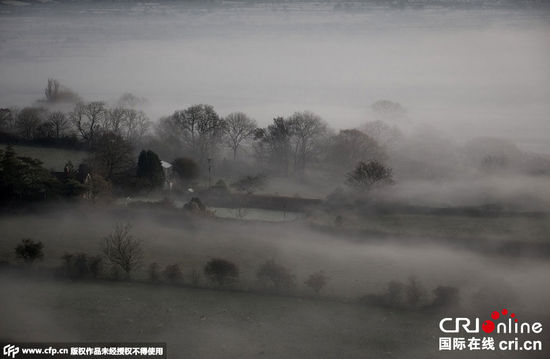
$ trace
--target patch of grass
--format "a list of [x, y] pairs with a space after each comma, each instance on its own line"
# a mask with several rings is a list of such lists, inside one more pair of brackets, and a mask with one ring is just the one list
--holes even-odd
[[[39, 147], [23, 145], [15, 145], [14, 148], [18, 156], [24, 156], [38, 159], [42, 161], [45, 168], [57, 171], [62, 171], [66, 163], [70, 160], [76, 168], [89, 154], [85, 151], [44, 147]], [[6, 147], [2, 143], [1, 148]]]

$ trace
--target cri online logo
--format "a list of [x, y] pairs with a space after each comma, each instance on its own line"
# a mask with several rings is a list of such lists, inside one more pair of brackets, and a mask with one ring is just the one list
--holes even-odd
[[[527, 322], [519, 323], [515, 313], [510, 313], [508, 318], [509, 311], [505, 308], [500, 311], [493, 311], [491, 315], [491, 319], [485, 320], [481, 326], [482, 331], [489, 334], [495, 332], [499, 334], [512, 334], [535, 333], [537, 334], [542, 332], [542, 324], [539, 322], [529, 323]], [[460, 317], [454, 318], [449, 317], [441, 319], [439, 326], [441, 331], [447, 333], [457, 333], [462, 329], [468, 333], [479, 333], [480, 319], [476, 317], [473, 321], [469, 318]], [[500, 318], [508, 321], [503, 321], [496, 324], [494, 323]]]

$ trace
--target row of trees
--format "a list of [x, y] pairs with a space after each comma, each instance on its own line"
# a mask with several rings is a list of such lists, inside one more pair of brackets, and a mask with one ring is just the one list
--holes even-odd
[[195, 105], [161, 119], [156, 129], [156, 134], [163, 144], [183, 153], [203, 164], [209, 158], [219, 158], [224, 146], [230, 149], [234, 160], [238, 159], [242, 149], [246, 148], [263, 172], [285, 175], [292, 173], [302, 174], [309, 168], [315, 166], [344, 173], [360, 161], [384, 160], [385, 156], [384, 150], [375, 139], [357, 129], [342, 130], [335, 134], [319, 116], [311, 112], [297, 112], [286, 118], [276, 117], [271, 124], [263, 128], [257, 126], [256, 122], [241, 112], [232, 113], [223, 118], [216, 113], [211, 105]]
[[47, 142], [60, 144], [69, 142], [76, 146], [79, 142], [87, 148], [91, 148], [104, 133], [112, 133], [133, 144], [140, 143], [149, 130], [151, 122], [144, 112], [131, 108], [118, 106], [109, 108], [104, 102], [78, 102], [70, 112], [56, 111], [50, 111], [45, 107], [6, 108], [0, 109], [0, 130], [18, 137], [26, 141]]
[[[144, 254], [142, 241], [132, 235], [130, 224], [117, 224], [111, 233], [104, 237], [102, 245], [102, 256], [92, 256], [81, 253], [66, 253], [62, 258], [64, 264], [61, 274], [72, 279], [99, 278], [104, 270], [104, 259], [110, 270], [110, 277], [116, 279], [130, 279], [132, 274], [143, 265]], [[259, 266], [256, 272], [257, 279], [263, 284], [265, 289], [272, 289], [278, 292], [288, 291], [294, 286], [295, 276], [285, 267], [272, 260], [268, 260]], [[206, 263], [203, 269], [203, 273], [208, 280], [219, 287], [225, 287], [233, 284], [238, 281], [240, 272], [237, 264], [222, 258], [213, 258]], [[21, 260], [30, 267], [34, 262], [44, 259], [44, 245], [29, 238], [25, 238], [15, 248], [16, 258]], [[161, 282], [163, 277], [167, 283], [178, 284], [183, 283], [183, 274], [178, 264], [168, 264], [161, 273], [158, 263], [152, 263], [148, 269], [149, 279], [156, 283]], [[318, 294], [328, 282], [328, 278], [322, 270], [310, 275], [304, 283]], [[193, 284], [198, 286], [199, 274], [195, 271], [193, 275]]]
[[[277, 117], [268, 125], [263, 128], [243, 112], [233, 112], [222, 118], [211, 105], [203, 104], [194, 105], [162, 118], [154, 127], [144, 112], [135, 108], [145, 100], [127, 93], [112, 107], [101, 101], [83, 102], [78, 95], [51, 78], [44, 91], [46, 97], [34, 106], [22, 108], [0, 108], [0, 134], [8, 134], [26, 141], [64, 145], [82, 148], [92, 152], [92, 160], [88, 164], [93, 170], [110, 182], [117, 182], [117, 178], [127, 174], [135, 164], [131, 160], [138, 154], [134, 151], [139, 148], [151, 148], [165, 158], [171, 159], [184, 157], [194, 161], [204, 170], [214, 161], [218, 170], [230, 170], [238, 159], [241, 168], [246, 168], [245, 163], [255, 163], [257, 172], [286, 176], [293, 174], [301, 175], [310, 170], [319, 170], [341, 177], [360, 162], [385, 161], [385, 146], [399, 137], [394, 128], [387, 127], [383, 120], [394, 120], [404, 115], [405, 111], [399, 104], [384, 100], [377, 102], [371, 107], [378, 121], [371, 122], [361, 130], [348, 128], [335, 133], [320, 116], [309, 111], [297, 112], [287, 117]], [[220, 166], [220, 159], [233, 158], [232, 166]]]
[[[319, 115], [309, 112], [297, 112], [287, 118], [277, 117], [265, 128], [258, 127], [255, 121], [242, 112], [231, 113], [224, 118], [219, 116], [211, 105], [195, 105], [175, 113], [170, 116], [162, 118], [156, 128], [156, 134], [162, 146], [172, 146], [174, 153], [194, 159], [200, 164], [204, 164], [208, 158], [220, 158], [224, 148], [229, 148], [235, 161], [244, 147], [250, 148], [254, 159], [268, 171], [286, 175], [291, 172], [302, 173], [313, 164], [322, 163], [331, 169], [348, 169], [360, 161], [384, 160], [384, 151], [374, 138], [357, 129], [342, 130], [335, 135]], [[1, 109], [0, 129], [16, 134], [26, 140], [78, 140], [85, 148], [92, 150], [110, 143], [125, 144], [128, 149], [143, 144], [152, 123], [143, 112], [131, 108], [117, 107], [109, 108], [102, 102], [79, 102], [69, 114], [59, 111], [49, 112], [45, 108], [27, 107], [21, 110]], [[113, 169], [108, 169], [108, 178], [113, 176]], [[128, 152], [117, 145], [118, 152]]]

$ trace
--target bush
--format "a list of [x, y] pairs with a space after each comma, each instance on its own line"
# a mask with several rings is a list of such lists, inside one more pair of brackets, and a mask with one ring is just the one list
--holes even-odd
[[328, 277], [323, 273], [325, 272], [322, 271], [311, 274], [305, 282], [306, 285], [312, 289], [313, 289], [316, 294], [320, 293], [321, 289], [325, 287], [327, 282], [328, 282]]
[[262, 281], [270, 283], [274, 288], [278, 290], [285, 289], [290, 289], [294, 283], [294, 276], [284, 267], [278, 264], [273, 260], [268, 260], [258, 268], [257, 275], [258, 279]]
[[27, 239], [22, 239], [21, 243], [15, 247], [16, 258], [23, 260], [24, 263], [31, 265], [37, 260], [43, 259], [43, 244], [40, 242], [35, 242], [29, 238], [25, 238]]
[[207, 277], [213, 282], [221, 286], [232, 282], [238, 279], [239, 275], [239, 270], [237, 265], [227, 260], [218, 258], [214, 258], [207, 262], [204, 268], [204, 272]]
[[176, 284], [181, 283], [183, 278], [183, 275], [179, 265], [177, 264], [173, 264], [171, 265], [167, 265], [164, 270], [163, 272], [163, 276], [165, 280], [169, 283]]

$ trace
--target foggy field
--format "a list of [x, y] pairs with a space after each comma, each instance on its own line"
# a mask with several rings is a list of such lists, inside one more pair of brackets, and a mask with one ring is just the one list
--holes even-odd
[[[292, 298], [135, 284], [53, 282], [48, 280], [37, 281], [14, 277], [1, 273], [0, 280], [3, 289], [0, 310], [3, 319], [1, 326], [10, 330], [0, 336], [4, 340], [18, 340], [23, 337], [30, 341], [111, 341], [113, 337], [121, 341], [167, 341], [169, 357], [184, 358], [235, 357], [244, 358], [283, 358], [294, 357], [307, 358], [330, 357], [363, 358], [377, 357], [439, 358], [441, 354], [434, 348], [432, 337], [439, 335], [436, 324], [441, 317], [436, 313], [417, 313], [395, 312], [359, 304]], [[480, 353], [471, 357], [523, 357], [514, 352], [510, 355]], [[463, 357], [460, 353], [448, 354], [452, 357]], [[536, 354], [524, 357], [544, 357]]]
[[[430, 342], [433, 330], [429, 324], [437, 319], [433, 316], [414, 313], [401, 315], [364, 306], [334, 302], [225, 292], [133, 284], [89, 283], [64, 283], [23, 279], [16, 284], [10, 276], [0, 273], [0, 283], [3, 289], [0, 310], [3, 328], [10, 328], [9, 332], [2, 332], [1, 339], [14, 340], [24, 337], [30, 341], [111, 341], [113, 337], [121, 341], [167, 341], [169, 357], [180, 358], [234, 357], [245, 358], [282, 358], [295, 357], [306, 358], [331, 357], [391, 357], [423, 351], [422, 357], [438, 357]], [[421, 328], [415, 325], [419, 320], [426, 324]]]
[[[475, 304], [484, 307], [491, 296], [497, 292], [502, 302], [528, 308], [543, 307], [550, 298], [549, 288], [543, 285], [550, 270], [548, 255], [548, 218], [484, 218], [437, 216], [380, 216], [361, 221], [362, 231], [340, 231], [333, 226], [325, 227], [309, 226], [306, 222], [300, 221], [286, 224], [190, 217], [180, 211], [144, 210], [101, 210], [82, 206], [31, 214], [0, 217], [3, 234], [0, 250], [5, 260], [13, 261], [13, 249], [20, 239], [29, 237], [44, 242], [45, 259], [38, 266], [51, 269], [61, 267], [61, 258], [64, 253], [84, 252], [93, 255], [100, 254], [102, 241], [116, 222], [128, 222], [132, 224], [135, 235], [143, 241], [145, 251], [144, 266], [136, 272], [135, 278], [147, 279], [146, 266], [154, 261], [163, 266], [176, 263], [181, 266], [185, 282], [190, 283], [192, 270], [200, 272], [208, 259], [218, 257], [229, 259], [240, 266], [240, 279], [235, 288], [246, 290], [257, 288], [256, 270], [263, 261], [273, 259], [287, 267], [296, 277], [296, 293], [303, 296], [313, 293], [302, 284], [308, 275], [319, 270], [325, 271], [330, 279], [323, 293], [329, 297], [348, 299], [382, 291], [390, 280], [406, 281], [413, 275], [430, 293], [438, 284], [460, 287], [462, 304], [468, 307]], [[210, 286], [209, 282], [201, 275], [200, 282], [202, 286]], [[524, 246], [505, 247], [507, 242], [514, 242]], [[533, 246], [543, 243], [546, 253]]]

